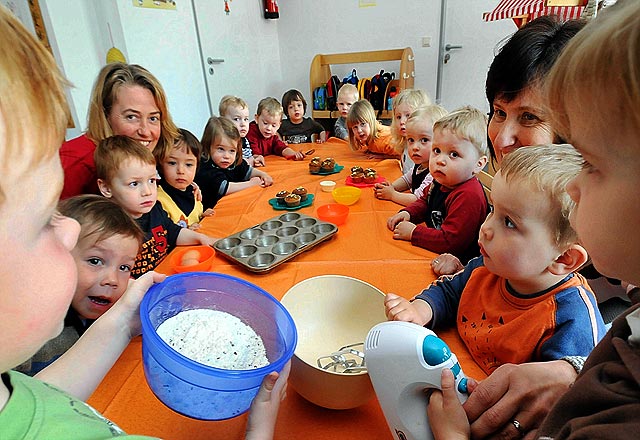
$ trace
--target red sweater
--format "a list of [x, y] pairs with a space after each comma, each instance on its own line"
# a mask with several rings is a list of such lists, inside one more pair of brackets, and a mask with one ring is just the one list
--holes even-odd
[[59, 152], [62, 165], [64, 172], [64, 184], [60, 199], [65, 199], [76, 195], [85, 194], [99, 194], [97, 183], [96, 171], [94, 159], [94, 152], [97, 145], [84, 134], [83, 135], [65, 142], [62, 145]]
[[278, 136], [277, 134], [267, 139], [261, 133], [255, 121], [251, 121], [248, 132], [246, 136], [249, 142], [254, 155], [261, 155], [265, 156], [270, 155], [277, 155], [282, 156], [282, 152], [287, 146]]

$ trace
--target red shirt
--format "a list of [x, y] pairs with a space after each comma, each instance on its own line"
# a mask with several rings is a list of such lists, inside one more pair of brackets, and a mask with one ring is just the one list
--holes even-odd
[[99, 194], [97, 183], [96, 169], [94, 159], [94, 152], [97, 145], [84, 134], [76, 138], [64, 142], [59, 151], [61, 161], [64, 172], [64, 184], [60, 199], [65, 199], [76, 195], [85, 194]]

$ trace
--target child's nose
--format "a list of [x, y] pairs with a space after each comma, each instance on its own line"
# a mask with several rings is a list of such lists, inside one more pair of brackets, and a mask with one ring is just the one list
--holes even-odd
[[482, 225], [481, 224], [479, 235], [480, 233], [480, 237], [485, 239], [486, 240], [491, 240], [493, 236], [493, 230], [491, 226], [491, 217], [488, 217]]
[[117, 276], [118, 268], [114, 266], [106, 271], [103, 278], [102, 285], [106, 285], [110, 286], [114, 288], [117, 288], [118, 284], [118, 278]]

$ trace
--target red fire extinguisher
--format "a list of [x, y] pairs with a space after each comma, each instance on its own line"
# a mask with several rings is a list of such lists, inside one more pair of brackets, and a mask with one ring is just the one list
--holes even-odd
[[279, 12], [277, 0], [264, 0], [264, 17], [267, 19], [275, 19], [279, 18]]

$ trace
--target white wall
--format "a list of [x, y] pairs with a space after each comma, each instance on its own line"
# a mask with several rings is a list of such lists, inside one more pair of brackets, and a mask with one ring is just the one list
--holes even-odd
[[[358, 0], [299, 0], [288, 2], [280, 2], [279, 36], [282, 65], [283, 89], [296, 88], [303, 92], [309, 102], [309, 67], [314, 55], [347, 52], [392, 49], [412, 47], [415, 57], [415, 87], [424, 89], [431, 97], [435, 97], [438, 45], [440, 0], [378, 0], [376, 7], [358, 8]], [[379, 63], [369, 63], [354, 66], [360, 78], [371, 76], [383, 68], [387, 71], [399, 72], [399, 62]], [[342, 78], [351, 70], [350, 65], [332, 66], [332, 72]], [[432, 36], [432, 47], [424, 48], [420, 46], [422, 36]]]

